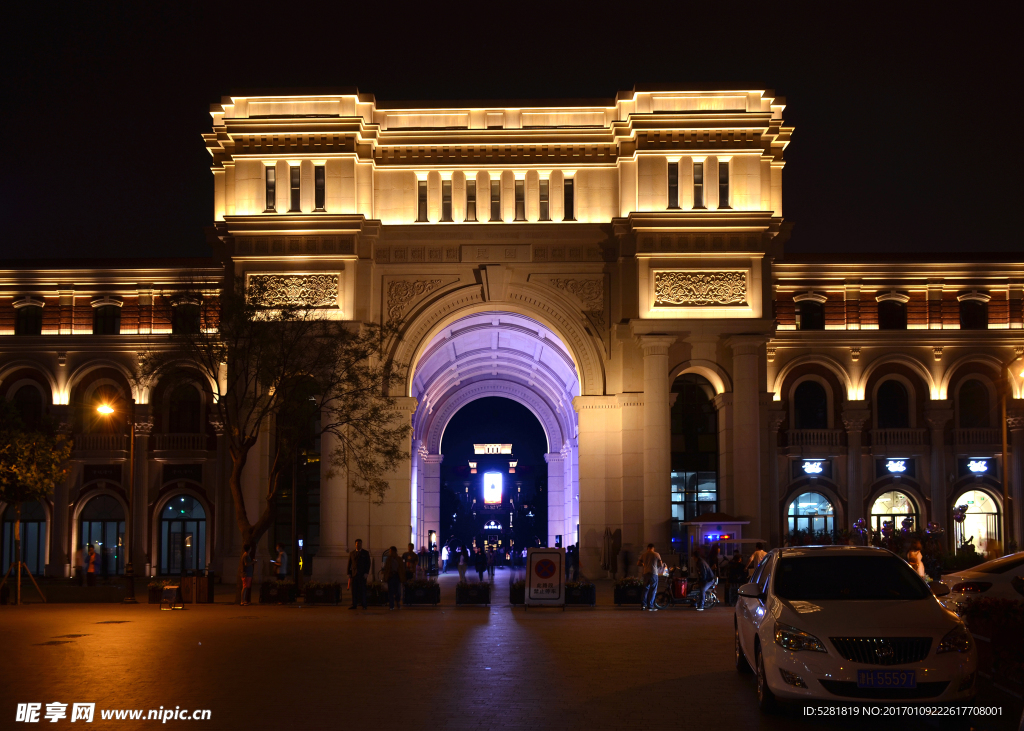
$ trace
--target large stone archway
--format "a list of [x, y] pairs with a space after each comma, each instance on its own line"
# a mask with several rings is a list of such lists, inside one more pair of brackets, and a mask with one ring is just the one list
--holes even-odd
[[578, 427], [572, 400], [580, 395], [580, 380], [573, 357], [561, 338], [540, 322], [521, 314], [503, 311], [486, 311], [466, 315], [438, 331], [422, 349], [413, 367], [411, 394], [418, 402], [413, 418], [412, 498], [412, 523], [417, 544], [425, 544], [430, 530], [440, 531], [440, 468], [443, 456], [440, 450], [444, 429], [460, 408], [477, 399], [494, 396], [509, 398], [527, 407], [539, 420], [547, 438], [548, 492], [548, 544], [554, 546], [555, 536], [561, 535], [566, 543], [574, 542], [578, 518]]

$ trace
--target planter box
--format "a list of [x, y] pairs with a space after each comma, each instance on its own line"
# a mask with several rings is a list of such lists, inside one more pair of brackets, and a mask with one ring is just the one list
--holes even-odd
[[616, 586], [614, 589], [614, 602], [616, 605], [631, 604], [641, 604], [642, 600], [642, 594], [645, 589], [641, 586]]
[[472, 583], [464, 586], [457, 586], [456, 591], [456, 605], [490, 605], [490, 584], [486, 583]]
[[296, 599], [296, 588], [294, 584], [280, 584], [274, 581], [261, 583], [260, 588], [259, 602], [263, 604], [286, 603], [294, 603]]
[[510, 603], [513, 605], [525, 605], [525, 585], [524, 587], [510, 588]]
[[313, 589], [307, 588], [305, 592], [305, 605], [326, 604], [338, 605], [341, 601], [341, 585], [336, 586], [320, 587]]
[[148, 587], [148, 604], [160, 604], [163, 588], [163, 587]]
[[596, 605], [596, 587], [593, 585], [577, 588], [566, 588], [565, 599], [565, 604], [570, 605], [587, 605], [592, 606]]
[[429, 604], [435, 606], [440, 603], [440, 587], [436, 582], [428, 586], [411, 586], [407, 583], [403, 588], [403, 604], [408, 605], [424, 605]]

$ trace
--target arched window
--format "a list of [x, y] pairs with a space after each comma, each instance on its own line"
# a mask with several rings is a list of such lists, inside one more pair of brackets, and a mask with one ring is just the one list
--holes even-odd
[[828, 397], [825, 389], [818, 381], [808, 380], [800, 383], [796, 388], [794, 394], [794, 429], [829, 429], [828, 416]]
[[[45, 570], [46, 546], [46, 521], [44, 508], [37, 502], [33, 501], [21, 504], [20, 527], [21, 551], [22, 558], [32, 575], [42, 575]], [[14, 533], [16, 514], [13, 506], [8, 506], [3, 515], [3, 541], [0, 545], [0, 570], [5, 575], [15, 558]]]
[[984, 491], [973, 489], [965, 492], [952, 503], [954, 507], [966, 504], [967, 510], [963, 523], [954, 523], [956, 547], [967, 541], [972, 542], [977, 552], [981, 554], [989, 554], [995, 547], [992, 543], [1000, 541], [1000, 531], [1001, 525], [999, 508], [994, 499]]
[[671, 473], [672, 507], [672, 538], [674, 550], [682, 550], [683, 529], [681, 523], [705, 514], [718, 511], [718, 431], [717, 412], [713, 401], [715, 393], [710, 383], [700, 375], [689, 373], [676, 378], [671, 391], [677, 395], [671, 410]]
[[918, 508], [913, 501], [907, 494], [896, 491], [890, 491], [881, 494], [873, 503], [870, 514], [871, 529], [880, 532], [883, 522], [891, 522], [893, 529], [899, 531], [902, 527], [902, 520], [908, 517], [914, 518], [913, 529], [919, 528], [920, 520]]
[[34, 386], [24, 385], [15, 392], [12, 401], [24, 424], [31, 429], [41, 425], [44, 410], [43, 401], [43, 396], [39, 389]]
[[988, 306], [987, 302], [976, 300], [962, 300], [959, 304], [960, 328], [966, 330], [983, 330], [988, 329]]
[[15, 335], [40, 335], [42, 328], [42, 307], [37, 305], [27, 305], [17, 308], [15, 322]]
[[82, 564], [89, 544], [95, 545], [97, 553], [101, 555], [101, 572], [102, 576], [119, 575], [124, 574], [124, 554], [125, 520], [124, 510], [119, 502], [110, 495], [99, 495], [90, 499], [80, 513], [79, 542], [82, 554], [77, 568], [83, 571]]
[[905, 386], [899, 381], [892, 379], [884, 382], [877, 388], [875, 408], [877, 417], [877, 428], [884, 429], [911, 428], [910, 418], [909, 395]]
[[165, 575], [179, 575], [189, 571], [206, 569], [206, 514], [198, 500], [186, 495], [171, 497], [160, 513], [160, 544], [159, 573]]
[[884, 300], [878, 303], [878, 328], [884, 330], [903, 330], [907, 329], [907, 309], [905, 304], [896, 300]]
[[796, 330], [825, 330], [825, 325], [824, 304], [810, 300], [805, 300], [797, 303], [796, 320]]
[[201, 397], [199, 392], [192, 384], [181, 384], [174, 388], [170, 396], [169, 405], [168, 433], [197, 433], [201, 431], [200, 418]]
[[834, 510], [830, 501], [823, 494], [816, 492], [807, 492], [801, 494], [791, 502], [788, 508], [788, 522], [789, 534], [797, 530], [818, 532], [825, 531], [831, 533], [834, 529]]
[[121, 307], [116, 305], [102, 305], [94, 308], [93, 334], [100, 335], [113, 335], [120, 334], [121, 316]]
[[984, 383], [976, 379], [970, 379], [963, 383], [958, 392], [958, 412], [960, 428], [990, 428], [990, 415], [989, 390]]

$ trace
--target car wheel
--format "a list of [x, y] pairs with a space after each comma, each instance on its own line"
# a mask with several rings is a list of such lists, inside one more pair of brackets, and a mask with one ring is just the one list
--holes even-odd
[[765, 713], [772, 713], [776, 711], [777, 707], [776, 699], [767, 682], [764, 664], [763, 655], [759, 646], [755, 646], [755, 652], [757, 696], [759, 709]]
[[736, 670], [742, 674], [747, 674], [751, 673], [751, 668], [743, 652], [740, 641], [737, 622], [734, 617], [734, 627], [735, 637], [734, 641], [735, 657], [735, 662]]
[[655, 597], [655, 605], [659, 608], [664, 608], [671, 605], [671, 598], [670, 594], [666, 591], [658, 591]]

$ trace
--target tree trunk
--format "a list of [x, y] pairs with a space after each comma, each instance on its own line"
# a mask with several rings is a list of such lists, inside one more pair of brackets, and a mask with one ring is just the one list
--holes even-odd
[[14, 539], [15, 559], [15, 569], [17, 573], [16, 580], [16, 596], [15, 605], [21, 605], [21, 557], [20, 534], [20, 512], [21, 503], [15, 503]]

